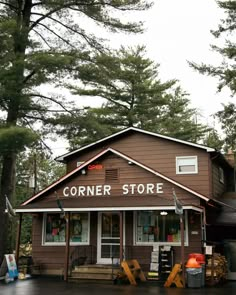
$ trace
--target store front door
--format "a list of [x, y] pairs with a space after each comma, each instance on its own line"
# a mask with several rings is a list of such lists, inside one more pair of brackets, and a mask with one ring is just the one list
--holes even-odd
[[114, 264], [119, 263], [120, 243], [120, 212], [99, 212], [98, 217], [98, 236], [97, 259], [97, 264]]

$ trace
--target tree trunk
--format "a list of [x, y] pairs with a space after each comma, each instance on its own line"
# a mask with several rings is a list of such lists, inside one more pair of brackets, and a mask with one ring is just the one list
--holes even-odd
[[[21, 107], [24, 84], [24, 62], [26, 49], [28, 42], [28, 37], [32, 4], [32, 0], [27, 0], [25, 1], [19, 1], [16, 13], [16, 17], [15, 19], [17, 24], [14, 35], [13, 33], [15, 59], [12, 65], [12, 72], [17, 73], [17, 80], [14, 80], [14, 74], [13, 77], [13, 81], [6, 81], [5, 89], [9, 89], [14, 90], [10, 94], [8, 104], [8, 110], [6, 122], [6, 127], [16, 126], [19, 118], [19, 111]], [[0, 264], [6, 251], [11, 251], [14, 249], [7, 249], [9, 229], [8, 224], [8, 216], [5, 212], [6, 204], [6, 195], [12, 204], [15, 190], [16, 159], [17, 155], [16, 152], [10, 150], [2, 155], [2, 168], [1, 175], [0, 198]], [[14, 84], [14, 88], [12, 89], [12, 84]]]
[[16, 154], [13, 152], [9, 152], [9, 153], [3, 156], [2, 171], [1, 175], [0, 198], [0, 264], [6, 251], [11, 251], [14, 249], [7, 249], [8, 242], [9, 242], [7, 238], [8, 234], [8, 224], [9, 220], [8, 216], [5, 212], [6, 206], [6, 195], [11, 203], [12, 203], [14, 194], [15, 186], [15, 174]]

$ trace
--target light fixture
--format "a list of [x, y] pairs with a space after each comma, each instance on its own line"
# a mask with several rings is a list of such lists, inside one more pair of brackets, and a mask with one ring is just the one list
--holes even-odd
[[82, 175], [86, 175], [87, 174], [86, 169], [82, 169], [81, 172]]
[[161, 210], [160, 215], [165, 216], [168, 214], [166, 211], [162, 211]]

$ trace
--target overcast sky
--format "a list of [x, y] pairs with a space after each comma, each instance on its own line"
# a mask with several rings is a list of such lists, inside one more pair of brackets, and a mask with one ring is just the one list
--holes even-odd
[[[205, 62], [211, 64], [219, 65], [221, 61], [221, 56], [211, 50], [210, 44], [218, 44], [224, 40], [216, 40], [209, 30], [215, 30], [219, 24], [224, 15], [223, 10], [219, 8], [214, 0], [154, 0], [154, 5], [149, 11], [135, 13], [131, 12], [128, 19], [144, 20], [146, 31], [141, 35], [104, 35], [109, 37], [111, 46], [118, 48], [122, 45], [130, 46], [139, 44], [147, 46], [147, 56], [155, 62], [160, 64], [159, 71], [160, 77], [163, 82], [169, 79], [178, 79], [183, 89], [189, 94], [192, 105], [200, 110], [203, 117], [207, 121], [211, 114], [222, 108], [221, 103], [229, 101], [229, 91], [224, 90], [221, 94], [217, 93], [217, 80], [200, 74], [189, 67], [187, 61], [191, 61], [199, 63]], [[91, 23], [91, 27], [86, 24], [86, 29], [95, 30], [94, 23]], [[88, 100], [93, 104], [97, 105], [100, 101], [94, 99]], [[83, 105], [83, 99], [81, 101]]]
[[224, 15], [222, 9], [218, 8], [215, 0], [156, 0], [153, 7], [147, 12], [142, 13], [142, 17], [145, 21], [146, 32], [141, 36], [132, 37], [121, 39], [128, 44], [135, 44], [139, 43], [146, 45], [148, 52], [148, 57], [160, 64], [160, 76], [164, 81], [168, 79], [178, 79], [183, 89], [188, 93], [193, 106], [199, 109], [205, 121], [210, 120], [210, 115], [222, 108], [221, 103], [229, 101], [229, 91], [226, 90], [221, 93], [217, 93], [217, 80], [200, 74], [189, 67], [187, 61], [191, 61], [199, 63], [205, 62], [211, 64], [219, 65], [221, 61], [221, 56], [211, 50], [210, 44], [220, 44], [221, 40], [216, 40], [210, 31], [216, 29]]
[[[147, 49], [147, 56], [160, 65], [159, 70], [160, 77], [163, 82], [169, 79], [178, 79], [183, 89], [188, 93], [193, 107], [199, 109], [204, 123], [208, 123], [212, 126], [214, 123], [211, 115], [222, 108], [221, 103], [227, 103], [230, 99], [230, 92], [225, 90], [221, 94], [217, 93], [217, 80], [200, 74], [189, 67], [187, 60], [199, 63], [204, 62], [217, 65], [221, 63], [221, 56], [211, 50], [210, 45], [218, 42], [209, 31], [216, 29], [220, 21], [223, 17], [223, 10], [218, 8], [215, 0], [154, 0], [154, 6], [148, 11], [136, 14], [135, 16], [145, 21], [146, 32], [142, 35], [136, 36], [119, 36], [111, 37], [111, 45], [118, 47], [121, 45], [133, 45], [137, 44], [146, 45]], [[61, 155], [64, 151], [58, 148], [56, 153]], [[86, 103], [90, 100], [86, 99]]]
[[210, 44], [217, 44], [219, 41], [214, 38], [210, 31], [216, 29], [220, 21], [223, 17], [223, 10], [219, 8], [214, 0], [156, 0], [154, 7], [145, 15], [148, 31], [142, 36], [142, 42], [147, 45], [149, 56], [160, 64], [160, 76], [166, 79], [177, 78], [184, 89], [189, 93], [193, 106], [199, 108], [204, 118], [207, 120], [211, 114], [222, 108], [221, 103], [229, 101], [229, 92], [225, 90], [222, 94], [217, 94], [217, 80], [200, 74], [189, 67], [187, 60], [200, 63], [204, 62], [217, 65], [221, 60], [221, 56], [211, 50]]

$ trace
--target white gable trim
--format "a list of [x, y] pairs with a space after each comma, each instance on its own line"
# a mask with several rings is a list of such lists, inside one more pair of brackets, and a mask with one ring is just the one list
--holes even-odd
[[64, 161], [65, 158], [74, 154], [78, 152], [82, 151], [91, 147], [97, 144], [105, 141], [115, 137], [119, 135], [127, 132], [131, 130], [141, 133], [153, 136], [164, 139], [187, 145], [198, 148], [206, 150], [208, 152], [213, 152], [216, 150], [215, 149], [202, 145], [189, 142], [171, 137], [155, 133], [132, 127], [130, 127], [128, 128], [111, 135], [101, 139], [95, 142], [78, 149], [71, 152], [69, 152], [63, 155], [56, 158], [57, 161]]
[[82, 164], [78, 167], [52, 184], [29, 199], [22, 203], [23, 206], [29, 204], [29, 203], [48, 191], [68, 178], [84, 168], [85, 167], [103, 155], [109, 152], [111, 152], [128, 161], [129, 162], [131, 162], [136, 165], [169, 182], [178, 187], [198, 197], [208, 202], [209, 198], [191, 189], [160, 173], [153, 169], [148, 167], [137, 161], [112, 148], [107, 148], [90, 159]]

